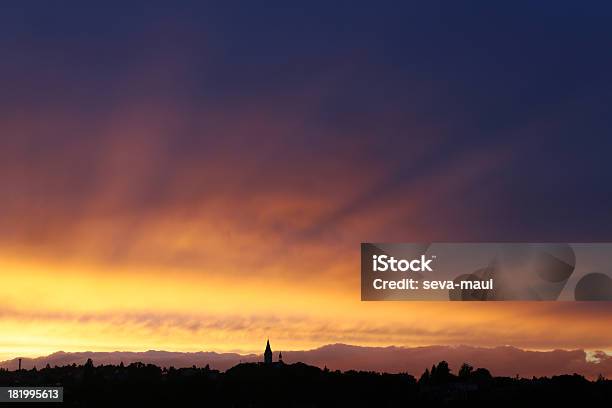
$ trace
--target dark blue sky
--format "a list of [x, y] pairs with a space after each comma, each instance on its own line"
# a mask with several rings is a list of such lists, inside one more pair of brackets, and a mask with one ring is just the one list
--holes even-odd
[[[200, 178], [171, 195], [165, 187], [185, 164], [198, 175], [197, 163], [209, 162], [211, 151], [224, 158], [220, 178], [254, 171], [243, 163], [253, 161], [258, 183], [273, 193], [299, 188], [320, 195], [319, 180], [335, 178], [334, 162], [348, 173], [337, 178], [338, 191], [345, 191], [347, 179], [364, 180], [362, 188], [348, 188], [342, 205], [335, 200], [329, 213], [297, 235], [317, 237], [323, 230], [342, 229], [344, 219], [369, 213], [393, 211], [395, 223], [371, 235], [379, 239], [583, 241], [612, 239], [612, 172], [610, 158], [612, 147], [612, 80], [612, 9], [607, 2], [525, 2], [520, 4], [437, 2], [266, 2], [266, 6], [253, 2], [100, 2], [95, 6], [78, 2], [4, 2], [0, 13], [1, 85], [0, 103], [2, 178], [7, 196], [17, 197], [4, 208], [2, 219], [21, 238], [24, 227], [13, 221], [26, 201], [38, 210], [27, 219], [60, 217], [82, 205], [107, 174], [106, 163], [99, 165], [117, 136], [108, 133], [117, 121], [142, 130], [133, 142], [147, 144], [147, 126], [160, 119], [164, 122], [153, 143], [164, 151], [137, 186], [141, 191], [112, 210], [116, 213], [152, 212], [213, 193]], [[262, 122], [230, 130], [227, 124], [253, 117]], [[421, 184], [444, 184], [443, 193], [433, 194]], [[416, 201], [424, 201], [418, 213], [401, 209]], [[53, 201], [41, 211], [40, 198]], [[227, 188], [234, 193], [245, 180]], [[465, 170], [470, 176], [452, 178]]]

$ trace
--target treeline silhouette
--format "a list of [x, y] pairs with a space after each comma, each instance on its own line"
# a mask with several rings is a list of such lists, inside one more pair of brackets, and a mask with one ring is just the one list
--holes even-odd
[[[242, 363], [222, 372], [208, 368], [161, 368], [155, 365], [139, 363], [95, 366], [90, 359], [85, 364], [16, 371], [0, 370], [0, 386], [64, 386], [64, 406], [203, 406], [226, 407], [310, 407], [377, 406], [385, 407], [450, 405], [455, 406], [550, 406], [554, 404], [602, 404], [612, 402], [612, 382], [602, 377], [591, 382], [578, 374], [528, 379], [492, 376], [486, 368], [475, 368], [466, 363], [454, 375], [445, 360], [426, 370], [418, 379], [406, 373], [394, 374], [357, 371], [332, 371], [300, 363], [290, 364]], [[41, 407], [40, 402], [31, 405]]]

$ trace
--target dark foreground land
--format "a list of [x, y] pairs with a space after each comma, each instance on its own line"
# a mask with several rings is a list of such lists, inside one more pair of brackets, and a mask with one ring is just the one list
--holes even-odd
[[[415, 406], [540, 406], [607, 406], [612, 400], [612, 381], [601, 378], [595, 382], [578, 375], [565, 375], [548, 378], [523, 379], [491, 376], [486, 369], [475, 369], [465, 364], [456, 376], [451, 373], [446, 363], [442, 362], [428, 370], [418, 379], [408, 374], [386, 374], [350, 371], [346, 372], [330, 371], [300, 363], [267, 365], [254, 363], [240, 364], [223, 373], [207, 368], [163, 369], [154, 365], [141, 364], [95, 366], [89, 360], [85, 365], [14, 371], [0, 370], [0, 386], [64, 386], [64, 403], [49, 404], [56, 406], [168, 406], [255, 407], [332, 407], [355, 406], [390, 407]], [[21, 404], [17, 406], [42, 406], [42, 403]]]

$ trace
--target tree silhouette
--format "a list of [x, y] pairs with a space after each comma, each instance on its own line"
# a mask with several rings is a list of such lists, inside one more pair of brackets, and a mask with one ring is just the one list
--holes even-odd
[[459, 370], [458, 375], [460, 378], [465, 379], [469, 377], [473, 371], [473, 366], [472, 366], [467, 363], [463, 363]]
[[442, 384], [448, 382], [451, 378], [450, 370], [447, 361], [440, 361], [436, 367], [436, 365], [433, 366], [430, 375], [430, 382], [433, 384]]
[[419, 379], [418, 383], [422, 385], [429, 383], [430, 377], [430, 373], [428, 369], [426, 369], [423, 373]]
[[93, 364], [93, 360], [90, 358], [88, 358], [84, 366], [86, 370], [87, 369], [93, 369], [94, 365]]
[[148, 406], [201, 406], [230, 407], [329, 407], [345, 406], [358, 407], [383, 406], [452, 406], [489, 407], [507, 403], [513, 406], [553, 406], [560, 405], [591, 406], [607, 406], [612, 398], [612, 382], [601, 376], [595, 381], [590, 381], [579, 375], [566, 375], [528, 379], [504, 377], [492, 377], [488, 370], [464, 364], [458, 371], [458, 376], [453, 375], [447, 362], [443, 361], [424, 371], [417, 382], [413, 376], [404, 373], [392, 374], [350, 370], [345, 372], [322, 369], [301, 363], [285, 364], [243, 363], [221, 372], [210, 367], [164, 368], [139, 362], [123, 365], [100, 365], [96, 367], [90, 359], [81, 366], [71, 365], [40, 370], [0, 371], [0, 383], [4, 386], [64, 386], [64, 407], [102, 407], [119, 405]]

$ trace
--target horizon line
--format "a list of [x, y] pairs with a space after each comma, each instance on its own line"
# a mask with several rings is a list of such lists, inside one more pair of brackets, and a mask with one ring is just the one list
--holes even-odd
[[[509, 344], [502, 344], [494, 346], [485, 346], [462, 344], [437, 344], [413, 346], [397, 345], [375, 346], [337, 342], [335, 343], [326, 343], [316, 347], [301, 349], [289, 349], [273, 348], [273, 351], [285, 352], [289, 353], [296, 352], [305, 352], [318, 350], [330, 346], [343, 346], [363, 348], [386, 349], [392, 348], [405, 349], [412, 349], [442, 347], [456, 349], [461, 348], [486, 349], [491, 350], [501, 348], [511, 348], [523, 351], [534, 352], [575, 351], [583, 351], [587, 353], [602, 352], [612, 356], [612, 350], [594, 348], [590, 349], [580, 347], [566, 348], [525, 348]], [[123, 350], [119, 349], [107, 350], [96, 350], [92, 349], [82, 350], [72, 350], [60, 349], [47, 354], [27, 355], [18, 355], [4, 360], [0, 360], [0, 363], [20, 358], [25, 359], [33, 359], [50, 356], [59, 353], [73, 354], [82, 353], [136, 353], [159, 352], [189, 354], [203, 353], [226, 354], [234, 354], [242, 356], [263, 356], [263, 352], [259, 352], [240, 350], [216, 351], [218, 350], [206, 350], [202, 349], [189, 351], [184, 350], [162, 349], [157, 349]]]

